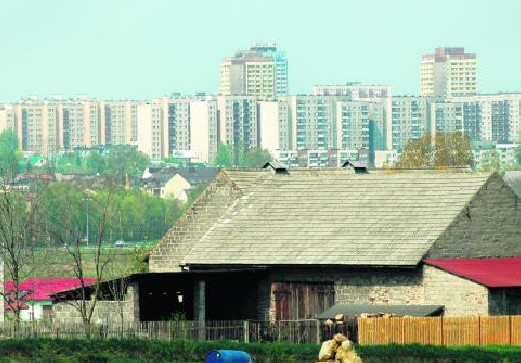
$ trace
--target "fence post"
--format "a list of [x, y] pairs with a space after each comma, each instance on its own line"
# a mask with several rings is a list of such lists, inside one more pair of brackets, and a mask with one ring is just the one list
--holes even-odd
[[244, 320], [243, 323], [243, 339], [245, 343], [249, 343], [250, 341], [250, 321], [248, 320]]
[[404, 317], [400, 317], [401, 321], [401, 344], [404, 345], [405, 343], [405, 319]]
[[444, 326], [444, 318], [442, 315], [440, 318], [440, 335], [441, 333], [440, 345], [445, 345], [445, 341]]
[[513, 331], [512, 326], [512, 315], [509, 315], [509, 344], [512, 345], [512, 335]]
[[482, 344], [482, 329], [481, 318], [478, 314], [478, 346], [481, 346]]
[[[316, 341], [319, 345], [321, 342], [321, 335], [320, 326], [320, 322], [317, 318], [315, 321], [316, 325]], [[353, 339], [352, 337], [351, 339]]]

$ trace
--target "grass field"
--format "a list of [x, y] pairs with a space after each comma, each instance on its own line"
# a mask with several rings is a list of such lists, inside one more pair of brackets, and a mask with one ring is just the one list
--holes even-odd
[[[74, 277], [74, 260], [66, 248], [47, 248], [35, 250], [28, 263], [24, 267], [23, 277]], [[152, 248], [151, 245], [145, 246], [128, 243], [126, 247], [118, 247], [108, 246], [102, 249], [103, 261], [107, 260], [109, 262], [106, 268], [106, 277], [116, 277], [132, 273], [141, 272], [145, 272], [146, 266], [143, 262], [143, 258], [149, 253]], [[86, 277], [95, 277], [95, 248], [83, 247], [81, 250], [84, 263], [84, 269]]]

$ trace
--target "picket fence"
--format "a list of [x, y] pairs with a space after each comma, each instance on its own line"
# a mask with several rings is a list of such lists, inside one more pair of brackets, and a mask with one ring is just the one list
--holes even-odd
[[402, 317], [380, 318], [358, 318], [357, 322], [358, 336], [358, 342], [363, 345], [398, 344], [410, 344], [414, 343], [438, 345], [493, 345], [497, 344], [506, 345], [521, 345], [521, 316], [469, 316], [467, 317]]
[[[109, 338], [135, 338], [165, 340], [226, 340], [246, 342], [281, 341], [298, 344], [303, 343], [313, 343], [321, 341], [324, 334], [329, 336], [330, 332], [324, 332], [324, 326], [314, 319], [305, 320], [266, 321], [246, 320], [206, 321], [204, 325], [200, 325], [198, 321], [181, 320], [177, 321], [146, 321], [137, 323], [131, 322], [115, 325], [91, 323], [91, 337], [104, 339]], [[83, 324], [60, 324], [45, 322], [33, 321], [31, 322], [23, 322], [18, 326], [8, 322], [0, 324], [0, 338], [34, 338], [38, 337], [56, 339], [81, 339], [86, 337]]]

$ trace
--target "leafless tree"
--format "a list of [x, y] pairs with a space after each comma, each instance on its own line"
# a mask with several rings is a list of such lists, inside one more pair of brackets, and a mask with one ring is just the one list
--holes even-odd
[[[64, 245], [73, 268], [74, 275], [78, 280], [79, 286], [72, 295], [62, 296], [56, 296], [57, 300], [72, 306], [81, 317], [86, 338], [90, 339], [92, 335], [91, 321], [99, 299], [101, 290], [101, 284], [107, 273], [107, 267], [113, 259], [112, 254], [108, 253], [103, 244], [106, 231], [106, 222], [110, 219], [113, 212], [113, 204], [114, 188], [108, 188], [106, 192], [90, 194], [88, 196], [90, 205], [99, 208], [96, 219], [90, 224], [95, 226], [93, 242], [87, 247], [83, 246], [84, 240], [83, 221], [78, 220], [74, 212], [78, 209], [77, 203], [64, 201], [62, 207], [66, 211], [59, 214], [62, 218], [53, 221], [54, 238]], [[93, 257], [93, 275], [87, 276], [87, 256]]]
[[31, 291], [24, 291], [19, 287], [25, 279], [32, 276], [34, 271], [37, 267], [34, 256], [34, 249], [42, 237], [40, 233], [43, 225], [40, 210], [40, 200], [45, 191], [41, 190], [36, 191], [26, 186], [14, 186], [5, 175], [3, 180], [0, 184], [0, 250], [3, 267], [2, 285], [5, 280], [10, 281], [9, 288], [0, 288], [0, 294], [14, 324], [15, 331], [19, 329], [21, 311], [24, 307], [27, 296]]

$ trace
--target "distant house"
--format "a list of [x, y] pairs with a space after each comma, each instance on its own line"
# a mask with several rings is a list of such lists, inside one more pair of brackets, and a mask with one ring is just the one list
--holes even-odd
[[189, 198], [188, 194], [189, 190], [200, 185], [204, 185], [214, 178], [219, 170], [218, 168], [196, 167], [179, 168], [175, 167], [160, 168], [147, 168], [143, 174], [142, 179], [143, 188], [153, 195], [162, 198], [172, 198], [182, 203], [186, 202]]
[[[479, 315], [518, 313], [521, 280], [505, 283], [511, 274], [521, 275], [521, 263], [502, 270], [496, 267], [521, 255], [521, 201], [498, 174], [455, 171], [373, 171], [355, 173], [342, 169], [317, 170], [307, 169], [272, 172], [273, 167], [266, 170], [224, 170], [218, 174], [195, 204], [167, 233], [150, 255], [150, 277], [146, 284], [140, 285], [140, 299], [147, 299], [140, 313], [150, 320], [181, 310], [190, 318], [205, 319], [292, 319], [314, 317], [337, 305], [386, 311], [386, 306], [403, 312], [424, 311], [428, 307], [447, 315]], [[453, 264], [471, 264], [479, 259], [488, 270], [495, 267], [496, 279], [503, 282], [496, 286], [476, 277], [467, 270], [451, 270]]]
[[[18, 290], [22, 296], [19, 302], [22, 308], [20, 316], [22, 320], [37, 320], [51, 316], [52, 310], [52, 305], [55, 300], [51, 295], [64, 291], [76, 288], [80, 285], [80, 281], [76, 278], [31, 278], [23, 281], [19, 286]], [[14, 292], [13, 280], [5, 282], [5, 292]], [[9, 314], [10, 306], [16, 303], [16, 299], [10, 303], [4, 303], [6, 314]], [[96, 282], [96, 278], [85, 278], [85, 284], [92, 284]]]

